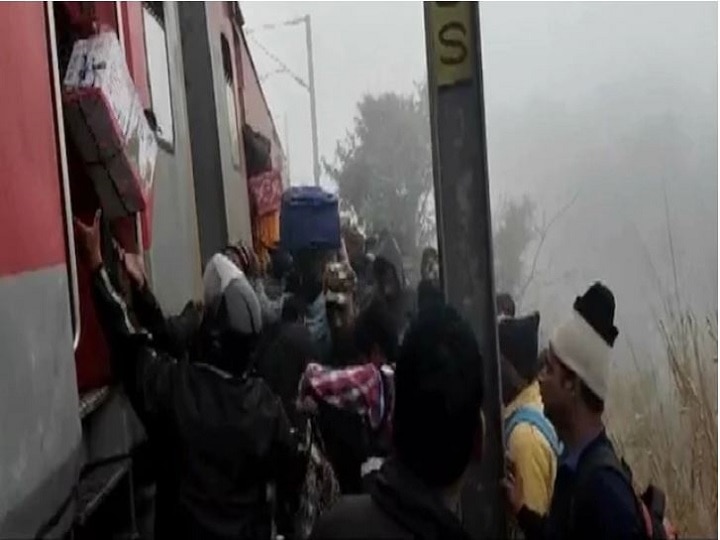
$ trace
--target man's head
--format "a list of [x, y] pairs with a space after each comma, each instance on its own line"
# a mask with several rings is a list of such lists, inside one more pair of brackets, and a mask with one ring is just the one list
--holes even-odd
[[439, 286], [440, 275], [439, 262], [439, 256], [437, 250], [431, 247], [427, 247], [423, 252], [421, 262], [421, 276], [422, 280], [431, 281]]
[[380, 295], [388, 302], [394, 302], [399, 299], [402, 289], [398, 273], [395, 267], [389, 260], [382, 256], [377, 256], [373, 263], [373, 275], [375, 285]]
[[397, 242], [386, 229], [381, 233], [375, 256], [373, 267], [373, 280], [377, 292], [385, 298], [385, 300], [392, 304], [396, 304], [402, 298], [402, 294], [405, 287], [405, 279], [403, 265], [403, 255]]
[[498, 317], [515, 317], [516, 309], [515, 303], [511, 295], [507, 293], [499, 293], [496, 297], [496, 311]]
[[229, 244], [223, 249], [221, 253], [240, 269], [242, 272], [247, 273], [252, 263], [253, 252], [241, 242], [233, 244]]
[[361, 232], [356, 228], [350, 225], [343, 227], [342, 235], [345, 242], [348, 257], [352, 264], [361, 259], [365, 254], [365, 238]]
[[547, 417], [559, 428], [569, 428], [578, 417], [594, 416], [599, 418], [603, 413], [607, 390], [612, 348], [619, 333], [614, 324], [615, 301], [610, 289], [597, 282], [581, 297], [576, 299], [571, 317], [554, 331], [544, 361], [544, 366], [540, 374], [542, 395]]
[[377, 365], [386, 364], [393, 364], [398, 360], [399, 346], [398, 340], [399, 330], [395, 321], [384, 302], [375, 300], [360, 313], [355, 324], [354, 335], [355, 348], [359, 354], [361, 363], [371, 362]]
[[483, 398], [483, 384], [482, 361], [477, 342], [471, 329], [452, 308], [444, 307], [424, 314], [412, 324], [405, 338], [395, 372], [396, 397], [393, 430], [393, 439], [399, 460], [431, 488], [445, 488], [453, 485], [461, 478], [469, 463], [478, 435], [482, 428], [480, 410]]
[[270, 275], [275, 279], [279, 281], [285, 277], [292, 271], [293, 261], [292, 256], [287, 252], [278, 247], [277, 247], [269, 252], [270, 262], [269, 268], [270, 272]]
[[242, 251], [240, 246], [233, 244], [229, 244], [223, 249], [222, 254], [227, 258], [234, 264], [239, 268], [242, 269], [243, 265], [242, 256]]
[[242, 373], [246, 368], [262, 329], [262, 321], [260, 304], [252, 287], [243, 273], [232, 261], [222, 254], [216, 254], [207, 264], [203, 277], [203, 300], [205, 308], [202, 327], [203, 353], [209, 356], [203, 360], [214, 363], [220, 367], [236, 374]]
[[305, 302], [309, 304], [316, 300], [318, 295], [323, 291], [323, 277], [326, 265], [331, 259], [330, 253], [326, 252], [320, 252], [313, 250], [303, 250], [293, 254], [294, 268], [296, 274], [297, 288], [297, 292]]
[[538, 333], [540, 314], [536, 312], [525, 317], [514, 318], [504, 317], [499, 320], [498, 327], [499, 349], [504, 362], [508, 362], [509, 366], [504, 366], [502, 374], [513, 380], [503, 380], [503, 401], [507, 404], [525, 387], [536, 379], [541, 367], [538, 360]]
[[301, 298], [294, 294], [289, 294], [283, 302], [281, 314], [281, 319], [283, 323], [295, 324], [304, 322], [307, 307], [305, 303]]
[[327, 265], [323, 278], [323, 290], [325, 295], [327, 318], [334, 339], [347, 337], [350, 330], [354, 324], [355, 314], [354, 298], [356, 282], [356, 277], [353, 270], [348, 263], [331, 262]]
[[423, 312], [427, 310], [433, 310], [443, 305], [445, 301], [443, 292], [436, 283], [426, 280], [424, 280], [419, 283], [417, 293], [417, 302], [418, 312]]

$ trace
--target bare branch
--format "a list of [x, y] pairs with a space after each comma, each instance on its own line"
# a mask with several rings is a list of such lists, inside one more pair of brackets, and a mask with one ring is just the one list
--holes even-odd
[[536, 274], [537, 264], [544, 244], [548, 234], [553, 226], [575, 203], [581, 194], [580, 188], [568, 203], [558, 210], [549, 221], [542, 226], [539, 231], [539, 240], [534, 253], [530, 270], [527, 279], [521, 288], [516, 303], [520, 304], [528, 288], [534, 279]]

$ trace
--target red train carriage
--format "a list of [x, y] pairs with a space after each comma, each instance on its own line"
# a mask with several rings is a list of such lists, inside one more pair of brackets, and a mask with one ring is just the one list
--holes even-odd
[[[153, 112], [158, 125], [158, 151], [153, 186], [143, 213], [105, 223], [107, 256], [111, 260], [111, 236], [129, 250], [142, 250], [158, 298], [169, 311], [179, 310], [188, 298], [199, 296], [202, 263], [228, 241], [251, 240], [260, 222], [248, 191], [248, 174], [243, 133], [255, 132], [271, 143], [271, 168], [284, 171], [282, 149], [263, 95], [242, 33], [243, 21], [238, 3], [109, 2], [0, 3], [0, 201], [0, 342], [3, 348], [0, 383], [0, 537], [55, 537], [85, 523], [109, 493], [118, 492], [117, 486], [132, 486], [133, 450], [144, 438], [142, 429], [123, 396], [112, 384], [107, 348], [94, 313], [89, 291], [88, 272], [76, 256], [71, 227], [72, 217], [89, 218], [100, 203], [64, 125], [61, 97], [61, 78], [74, 41], [105, 27], [117, 32], [142, 105]], [[246, 100], [246, 87], [253, 95]]]

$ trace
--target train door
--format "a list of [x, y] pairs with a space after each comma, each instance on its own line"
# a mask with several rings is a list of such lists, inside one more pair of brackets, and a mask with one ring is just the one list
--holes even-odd
[[[108, 350], [95, 312], [91, 294], [91, 276], [89, 270], [79, 259], [77, 264], [80, 311], [80, 336], [76, 351], [78, 386], [82, 397], [81, 401], [88, 404], [84, 410], [96, 401], [93, 397], [109, 383], [110, 377]], [[76, 40], [90, 35], [99, 27], [105, 26], [118, 31], [117, 13], [114, 2], [55, 2], [54, 9], [59, 75], [62, 80]], [[90, 223], [100, 203], [94, 187], [73, 144], [67, 143], [67, 153], [73, 216]], [[116, 280], [118, 263], [112, 242], [113, 232], [125, 249], [137, 251], [137, 233], [134, 220], [126, 219], [111, 223], [103, 218], [103, 257]], [[66, 131], [65, 138], [69, 143], [70, 138]]]
[[[125, 498], [130, 492], [130, 504], [126, 511], [132, 512], [132, 482], [130, 449], [144, 438], [139, 422], [122, 395], [112, 389], [108, 348], [94, 306], [92, 295], [92, 274], [82, 258], [75, 254], [78, 287], [79, 335], [76, 341], [75, 358], [79, 405], [78, 413], [83, 427], [83, 462], [75, 497], [77, 508], [75, 523], [80, 534], [105, 497], [119, 491], [115, 488], [122, 483], [130, 488], [123, 491]], [[59, 81], [63, 80], [75, 42], [101, 30], [107, 29], [117, 32], [122, 45], [125, 27], [122, 23], [122, 6], [115, 2], [56, 2], [52, 4], [55, 59]], [[73, 216], [87, 223], [91, 222], [100, 205], [98, 194], [68, 131], [59, 134], [66, 154], [68, 173], [69, 207]], [[103, 216], [101, 225], [103, 260], [112, 280], [118, 285], [123, 278], [115, 243], [130, 252], [142, 252], [143, 241], [137, 214], [111, 220]], [[141, 101], [147, 102], [147, 91], [141, 88]]]

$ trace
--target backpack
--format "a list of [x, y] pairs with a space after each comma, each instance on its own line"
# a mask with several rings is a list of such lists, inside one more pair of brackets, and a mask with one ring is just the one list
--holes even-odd
[[560, 455], [562, 451], [562, 446], [558, 438], [554, 428], [542, 411], [535, 407], [526, 405], [519, 407], [508, 416], [504, 423], [504, 448], [507, 448], [511, 433], [517, 425], [524, 423], [529, 424], [537, 429], [543, 436], [549, 444], [556, 456]]
[[634, 488], [632, 472], [625, 460], [618, 458], [610, 444], [604, 444], [593, 452], [587, 460], [583, 461], [579, 469], [575, 488], [576, 492], [582, 492], [582, 486], [590, 477], [592, 472], [601, 468], [611, 469], [620, 474], [634, 494], [639, 515], [642, 517], [644, 538], [656, 540], [677, 540], [679, 536], [676, 528], [665, 515], [666, 507], [666, 497], [664, 492], [650, 483], [642, 494], [638, 494]]

